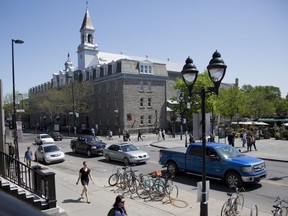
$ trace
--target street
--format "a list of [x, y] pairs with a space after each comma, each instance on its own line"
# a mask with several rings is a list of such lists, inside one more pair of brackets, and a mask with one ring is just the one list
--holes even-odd
[[[275, 199], [278, 195], [281, 197], [288, 197], [288, 164], [284, 162], [269, 161], [265, 161], [269, 173], [267, 178], [258, 184], [252, 185], [245, 185], [245, 193], [244, 191], [245, 201], [244, 206], [249, 208], [256, 203], [261, 212], [270, 213]], [[106, 162], [104, 156], [97, 156], [89, 158], [87, 156], [80, 154], [74, 154], [70, 148], [70, 139], [65, 138], [61, 141], [56, 142], [66, 154], [66, 161], [62, 163], [54, 164], [48, 166], [40, 164], [43, 168], [48, 167], [50, 171], [57, 171], [69, 174], [70, 175], [75, 175], [75, 183], [77, 179], [79, 170], [82, 166], [82, 162], [86, 160], [92, 172], [92, 174], [96, 181], [99, 179], [107, 179], [112, 173], [116, 171], [116, 167], [124, 165], [122, 163], [114, 162]], [[154, 170], [163, 169], [158, 163], [159, 155], [159, 149], [151, 146], [145, 142], [138, 142], [132, 139], [131, 143], [143, 150], [148, 152], [150, 156], [150, 159], [147, 164], [134, 165], [133, 169], [139, 170], [138, 173], [149, 173]], [[197, 195], [197, 182], [201, 181], [201, 177], [197, 177], [187, 174], [183, 174], [174, 178], [174, 183], [178, 185], [181, 195], [181, 191], [190, 192]], [[226, 192], [232, 191], [225, 185], [224, 181], [210, 180], [210, 198], [212, 198], [223, 202], [228, 199]], [[22, 143], [19, 143], [20, 158], [23, 161], [24, 152], [29, 144], [33, 153], [37, 147], [34, 143], [35, 135], [31, 134], [26, 134]], [[57, 204], [61, 207], [62, 204], [60, 199]], [[56, 174], [56, 186], [59, 181]], [[114, 142], [120, 142], [116, 138]], [[113, 141], [106, 141], [111, 144]], [[106, 142], [105, 137], [102, 141]], [[108, 184], [106, 181], [106, 187]], [[81, 188], [79, 187], [79, 193]], [[190, 200], [184, 200], [188, 202]]]

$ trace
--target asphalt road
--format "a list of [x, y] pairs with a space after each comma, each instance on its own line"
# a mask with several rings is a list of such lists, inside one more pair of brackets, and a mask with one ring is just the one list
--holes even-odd
[[[268, 161], [265, 162], [269, 173], [267, 179], [266, 179], [255, 185], [245, 185], [245, 190], [244, 194], [245, 198], [245, 206], [249, 208], [255, 203], [257, 204], [259, 209], [264, 212], [270, 213], [275, 198], [279, 195], [282, 197], [288, 197], [288, 163]], [[64, 139], [64, 140], [56, 142], [66, 154], [66, 161], [62, 163], [54, 164], [47, 166], [53, 169], [71, 174], [75, 174], [75, 183], [77, 179], [79, 170], [82, 166], [82, 162], [86, 159], [95, 179], [98, 177], [108, 177], [115, 171], [117, 166], [123, 166], [123, 163], [113, 162], [106, 163], [104, 156], [97, 156], [89, 158], [85, 155], [75, 154], [70, 150], [70, 139]], [[147, 164], [136, 165], [132, 168], [139, 170], [139, 173], [148, 173], [157, 169], [164, 169], [158, 164], [159, 154], [159, 149], [151, 146], [144, 142], [131, 142], [141, 149], [148, 152], [151, 158]], [[197, 193], [197, 182], [202, 180], [200, 177], [196, 177], [188, 174], [183, 174], [174, 178], [174, 181], [178, 186], [180, 190], [191, 191], [191, 193]], [[226, 200], [227, 198], [226, 192], [231, 191], [222, 181], [210, 180], [210, 197], [219, 200]], [[20, 159], [23, 160], [24, 152], [28, 146], [31, 146], [32, 151], [34, 152], [38, 146], [34, 144], [34, 135], [27, 135], [27, 133], [19, 144]]]

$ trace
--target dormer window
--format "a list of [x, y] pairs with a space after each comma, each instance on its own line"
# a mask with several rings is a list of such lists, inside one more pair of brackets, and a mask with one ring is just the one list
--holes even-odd
[[145, 61], [139, 63], [139, 73], [142, 74], [153, 74], [153, 70], [151, 69], [153, 69], [152, 64], [150, 61], [145, 60]]

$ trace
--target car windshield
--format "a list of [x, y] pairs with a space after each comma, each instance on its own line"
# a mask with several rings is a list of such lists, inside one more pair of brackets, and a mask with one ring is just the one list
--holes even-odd
[[133, 145], [123, 145], [125, 146], [121, 146], [122, 151], [125, 152], [136, 151], [139, 149]]
[[233, 158], [242, 156], [242, 153], [238, 150], [233, 147], [232, 147], [229, 145], [226, 146], [221, 148], [216, 148], [216, 150], [221, 157], [226, 158]]
[[52, 152], [59, 151], [59, 150], [58, 146], [54, 145], [50, 145], [52, 146], [45, 146], [44, 148], [44, 152], [47, 153]]
[[50, 136], [48, 135], [41, 135], [41, 138], [50, 138]]
[[98, 137], [94, 137], [90, 136], [92, 137], [87, 137], [87, 142], [91, 142], [95, 141], [100, 142], [100, 141]]

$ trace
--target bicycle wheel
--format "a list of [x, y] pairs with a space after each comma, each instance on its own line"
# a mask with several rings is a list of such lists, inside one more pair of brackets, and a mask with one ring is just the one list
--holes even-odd
[[241, 194], [240, 193], [236, 199], [235, 199], [234, 203], [235, 211], [236, 213], [240, 213], [242, 211], [244, 204], [244, 196]]
[[118, 176], [115, 172], [115, 174], [113, 174], [109, 177], [108, 182], [110, 186], [114, 186], [118, 183], [119, 179], [119, 174]]
[[120, 176], [120, 183], [119, 181], [120, 188], [124, 191], [130, 188], [128, 188], [128, 183], [129, 179], [127, 175], [124, 174], [124, 176], [123, 174], [121, 178]]
[[159, 185], [152, 185], [154, 186], [150, 187], [150, 191], [149, 195], [151, 199], [156, 201], [160, 201], [164, 198], [166, 193], [165, 194], [165, 189], [162, 185], [158, 184]]
[[129, 190], [132, 194], [136, 193], [137, 187], [139, 185], [139, 181], [136, 179], [132, 180], [134, 179], [130, 179], [128, 183], [128, 186]]
[[178, 196], [178, 186], [177, 185], [173, 185], [170, 189], [169, 194], [169, 199], [171, 203], [172, 203], [177, 200]]
[[221, 209], [221, 216], [230, 216], [231, 210], [230, 206], [229, 201], [226, 201], [223, 205]]
[[149, 188], [144, 182], [140, 182], [136, 189], [136, 193], [139, 197], [139, 198], [143, 199], [147, 199], [149, 196]]
[[251, 209], [250, 214], [250, 216], [258, 216], [258, 208], [256, 204], [254, 204]]

